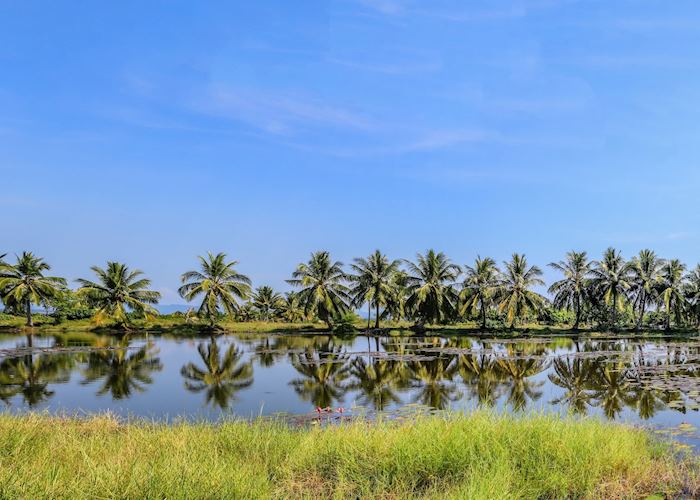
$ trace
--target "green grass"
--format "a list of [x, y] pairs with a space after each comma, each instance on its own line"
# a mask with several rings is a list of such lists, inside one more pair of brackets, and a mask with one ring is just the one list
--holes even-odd
[[[79, 320], [68, 320], [56, 325], [52, 318], [40, 314], [34, 315], [35, 328], [31, 329], [25, 328], [25, 318], [0, 313], [0, 330], [20, 332], [35, 331], [47, 333], [86, 331], [109, 333], [115, 330], [107, 326], [99, 327], [89, 319]], [[221, 333], [327, 333], [328, 329], [324, 322], [309, 322], [291, 323], [275, 321], [260, 321], [240, 322], [224, 320], [216, 324]], [[172, 315], [162, 315], [148, 320], [134, 320], [131, 329], [137, 332], [191, 336], [210, 335], [211, 331], [206, 322], [186, 322], [182, 316]], [[489, 329], [486, 334], [490, 336], [517, 337], [544, 335], [596, 334], [600, 331], [582, 328], [580, 332], [573, 332], [568, 325], [548, 325], [532, 323], [522, 325], [515, 329], [505, 328]], [[425, 334], [459, 334], [478, 335], [484, 333], [475, 322], [461, 322], [448, 325], [427, 325]], [[667, 332], [660, 330], [645, 330], [638, 332], [628, 328], [619, 330], [618, 333], [629, 333], [636, 336], [682, 336], [687, 334], [698, 335], [697, 328], [677, 329]], [[411, 330], [412, 323], [404, 321], [397, 322], [388, 321], [381, 324], [381, 332], [404, 335], [414, 334]], [[366, 320], [361, 320], [355, 323], [358, 333], [366, 330]]]
[[468, 415], [421, 417], [411, 421], [374, 423], [359, 421], [339, 426], [292, 429], [278, 422], [269, 421], [163, 425], [145, 422], [124, 424], [111, 417], [95, 417], [84, 420], [37, 415], [0, 417], [0, 498], [267, 498], [271, 497], [346, 498], [406, 498], [411, 497], [460, 498], [638, 498], [653, 494], [695, 493], [695, 469], [689, 460], [674, 459], [670, 448], [655, 441], [645, 431], [592, 420], [577, 421], [544, 416], [512, 417], [479, 412]]

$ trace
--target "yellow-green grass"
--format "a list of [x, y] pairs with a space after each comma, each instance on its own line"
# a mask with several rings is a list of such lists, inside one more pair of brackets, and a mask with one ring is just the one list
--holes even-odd
[[670, 449], [642, 430], [591, 420], [572, 420], [540, 415], [517, 417], [478, 412], [469, 415], [423, 416], [410, 421], [354, 422], [337, 426], [292, 428], [275, 421], [160, 424], [140, 422], [123, 424], [109, 415], [83, 419], [49, 417], [45, 415], [0, 416], [0, 498], [358, 498], [636, 498], [655, 495], [695, 494], [695, 465], [687, 459], [674, 458]]

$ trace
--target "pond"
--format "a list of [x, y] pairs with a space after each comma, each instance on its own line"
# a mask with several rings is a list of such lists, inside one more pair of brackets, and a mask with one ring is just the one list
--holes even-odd
[[178, 338], [162, 336], [114, 337], [75, 332], [48, 336], [0, 336], [0, 406], [9, 412], [39, 411], [79, 414], [109, 411], [118, 415], [170, 421], [177, 418], [216, 420], [228, 414], [247, 418], [284, 413], [318, 418], [317, 408], [331, 408], [320, 415], [348, 415], [398, 411], [411, 407], [460, 410], [483, 406], [508, 411], [542, 411], [600, 416], [608, 419], [645, 424], [683, 434], [686, 441], [696, 445], [694, 427], [700, 424], [700, 339], [640, 339], [604, 336], [515, 339], [444, 336], [425, 337], [405, 336], [241, 334], [202, 338]]

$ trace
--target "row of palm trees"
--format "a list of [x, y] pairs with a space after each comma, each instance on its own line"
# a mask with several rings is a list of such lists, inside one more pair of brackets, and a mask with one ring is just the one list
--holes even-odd
[[[251, 279], [236, 270], [237, 261], [229, 261], [224, 253], [199, 256], [199, 269], [182, 273], [179, 294], [187, 301], [201, 301], [196, 314], [213, 326], [221, 314], [246, 319], [254, 315], [265, 320], [280, 318], [292, 322], [315, 318], [327, 323], [330, 329], [343, 315], [366, 304], [368, 308], [368, 329], [372, 310], [375, 318], [375, 329], [380, 327], [380, 319], [411, 320], [420, 326], [458, 320], [467, 316], [478, 318], [482, 328], [486, 328], [489, 315], [495, 312], [512, 328], [525, 319], [535, 319], [550, 305], [573, 314], [573, 328], [578, 329], [583, 321], [594, 321], [616, 328], [622, 313], [633, 314], [636, 327], [641, 328], [646, 313], [653, 309], [663, 314], [666, 328], [693, 322], [700, 326], [700, 265], [690, 272], [678, 259], [663, 260], [650, 250], [644, 250], [627, 262], [616, 249], [608, 248], [600, 260], [590, 260], [585, 252], [569, 252], [564, 260], [549, 265], [564, 276], [549, 287], [551, 301], [535, 289], [544, 285], [542, 269], [528, 263], [524, 254], [516, 254], [499, 269], [494, 259], [477, 257], [472, 265], [458, 266], [443, 253], [432, 250], [417, 255], [415, 261], [392, 260], [378, 250], [366, 258], [355, 258], [348, 272], [325, 251], [313, 253], [308, 262], [299, 264], [287, 282], [298, 290], [283, 296], [265, 285], [253, 291]], [[128, 325], [130, 313], [155, 316], [160, 293], [149, 289], [152, 283], [138, 270], [132, 270], [123, 263], [108, 262], [106, 268], [92, 267], [96, 280], [78, 279], [77, 295], [94, 309], [96, 322], [112, 321], [123, 326]], [[29, 252], [23, 252], [13, 266], [0, 258], [0, 296], [6, 307], [26, 314], [27, 326], [32, 326], [31, 305], [48, 305], [68, 289], [66, 279], [45, 275], [51, 268], [44, 260]]]

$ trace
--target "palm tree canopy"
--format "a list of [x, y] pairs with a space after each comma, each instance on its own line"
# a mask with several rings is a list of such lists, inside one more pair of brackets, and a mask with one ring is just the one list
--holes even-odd
[[608, 248], [604, 253], [602, 260], [595, 262], [591, 272], [592, 277], [591, 282], [594, 291], [605, 304], [620, 308], [621, 304], [612, 304], [615, 297], [626, 298], [627, 292], [631, 285], [631, 267], [629, 263], [625, 262], [620, 252], [612, 248]]
[[258, 287], [252, 297], [252, 304], [260, 313], [265, 319], [269, 319], [271, 315], [281, 307], [284, 300], [282, 296], [269, 286]]
[[504, 262], [505, 270], [497, 291], [497, 297], [499, 301], [499, 311], [505, 312], [507, 321], [512, 325], [519, 319], [528, 314], [540, 311], [545, 301], [544, 297], [530, 289], [533, 287], [545, 285], [541, 278], [542, 274], [541, 269], [535, 265], [529, 266], [525, 255], [515, 253], [510, 262]]
[[462, 314], [468, 311], [475, 315], [480, 308], [488, 306], [497, 288], [499, 281], [500, 273], [494, 259], [488, 257], [484, 258], [477, 256], [473, 267], [468, 265], [464, 266], [464, 271], [465, 277], [463, 281], [463, 286], [461, 297], [463, 299]]
[[226, 253], [219, 253], [215, 255], [209, 252], [206, 257], [199, 256], [200, 271], [189, 271], [181, 275], [182, 285], [177, 292], [189, 302], [203, 294], [202, 302], [197, 313], [208, 318], [212, 323], [219, 312], [220, 305], [229, 316], [233, 317], [240, 307], [237, 299], [246, 300], [251, 292], [251, 280], [246, 276], [237, 272], [234, 267], [239, 263], [235, 261], [226, 262]]
[[320, 251], [312, 254], [308, 263], [299, 264], [288, 283], [301, 289], [298, 294], [300, 300], [304, 308], [305, 314], [318, 314], [319, 318], [331, 324], [333, 319], [348, 311], [351, 300], [349, 288], [345, 284], [347, 277], [342, 269], [342, 262], [332, 262], [329, 252], [325, 251]]
[[45, 303], [50, 299], [58, 295], [66, 287], [66, 279], [58, 277], [45, 276], [45, 272], [50, 270], [51, 266], [42, 259], [29, 252], [24, 252], [17, 257], [16, 265], [10, 265], [5, 262], [0, 263], [0, 289], [3, 301], [7, 304], [21, 305], [28, 308], [30, 304], [40, 305]]
[[157, 315], [157, 311], [151, 304], [157, 304], [160, 298], [160, 293], [149, 289], [151, 283], [149, 279], [143, 277], [143, 272], [139, 270], [130, 270], [128, 266], [122, 263], [114, 262], [108, 262], [105, 270], [95, 265], [90, 269], [97, 275], [98, 281], [83, 279], [76, 280], [81, 286], [77, 293], [87, 298], [89, 302], [98, 309], [95, 316], [96, 320], [100, 321], [105, 318], [111, 318], [123, 325], [128, 323], [127, 313], [129, 309], [146, 314]]
[[350, 275], [349, 279], [354, 285], [350, 293], [354, 298], [354, 305], [359, 306], [366, 302], [376, 305], [383, 306], [387, 305], [393, 293], [393, 284], [392, 279], [394, 275], [399, 269], [400, 261], [396, 260], [390, 261], [387, 256], [377, 250], [367, 258], [356, 258], [351, 266], [354, 274]]
[[405, 279], [408, 296], [406, 303], [407, 308], [417, 313], [422, 320], [429, 322], [441, 322], [444, 317], [452, 312], [456, 308], [457, 295], [454, 288], [454, 284], [461, 271], [460, 267], [452, 262], [444, 253], [429, 249], [425, 255], [418, 254], [416, 262], [405, 261], [408, 271]]

